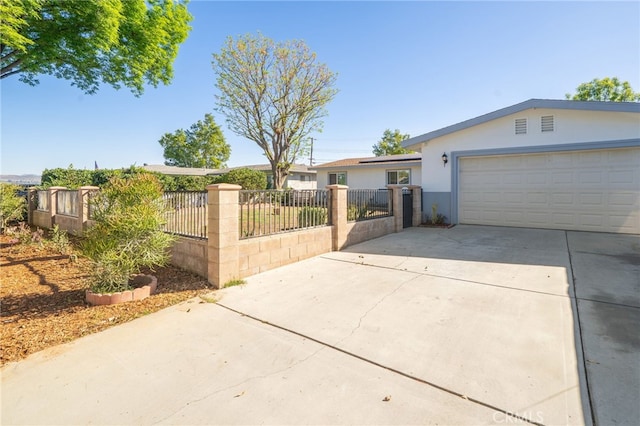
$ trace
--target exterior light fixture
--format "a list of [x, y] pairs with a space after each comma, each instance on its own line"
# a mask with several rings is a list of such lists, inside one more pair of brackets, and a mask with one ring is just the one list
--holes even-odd
[[448, 162], [448, 157], [446, 153], [443, 153], [442, 158], [441, 156], [443, 163], [443, 167], [446, 167], [446, 165]]

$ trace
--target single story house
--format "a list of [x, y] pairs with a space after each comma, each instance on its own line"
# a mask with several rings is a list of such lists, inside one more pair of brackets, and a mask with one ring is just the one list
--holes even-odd
[[454, 223], [627, 233], [640, 234], [640, 103], [532, 99], [403, 141], [404, 148], [421, 151], [423, 199], [423, 210], [427, 215], [433, 203]]
[[318, 188], [323, 188], [331, 184], [347, 185], [351, 189], [378, 189], [385, 188], [389, 184], [421, 185], [421, 153], [407, 154], [360, 158], [350, 158], [326, 163], [312, 167], [311, 169], [317, 171]]
[[193, 168], [172, 166], [162, 165], [150, 165], [145, 163], [142, 168], [150, 172], [156, 172], [164, 175], [173, 176], [205, 176], [210, 175], [218, 171], [217, 169], [199, 168]]
[[[316, 170], [311, 170], [308, 166], [301, 164], [295, 164], [291, 166], [289, 174], [286, 179], [283, 188], [287, 189], [304, 190], [309, 190], [316, 189]], [[252, 165], [220, 169], [215, 171], [214, 175], [224, 174], [234, 169], [247, 168], [264, 172], [267, 176], [268, 184], [268, 188], [273, 188], [273, 176], [270, 164], [262, 164], [260, 165]]]
[[[162, 165], [153, 165], [145, 164], [141, 167], [146, 170], [172, 176], [216, 176], [224, 174], [231, 170], [245, 168], [261, 171], [267, 174], [268, 185], [271, 187], [273, 182], [270, 164], [241, 166], [221, 169], [192, 168]], [[285, 181], [284, 188], [300, 190], [307, 189], [316, 189], [316, 171], [310, 170], [306, 165], [296, 164], [291, 167], [290, 173]]]

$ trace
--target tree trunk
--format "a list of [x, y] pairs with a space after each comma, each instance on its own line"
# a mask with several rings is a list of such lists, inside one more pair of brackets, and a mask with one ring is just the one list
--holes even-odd
[[272, 170], [273, 182], [274, 189], [282, 189], [289, 171], [289, 168], [280, 167], [277, 163], [271, 165]]

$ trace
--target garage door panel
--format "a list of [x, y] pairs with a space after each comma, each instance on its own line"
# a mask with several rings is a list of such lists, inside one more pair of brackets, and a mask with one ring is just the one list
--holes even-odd
[[617, 149], [461, 158], [459, 165], [458, 214], [460, 223], [534, 227], [611, 232], [640, 233], [640, 147]]

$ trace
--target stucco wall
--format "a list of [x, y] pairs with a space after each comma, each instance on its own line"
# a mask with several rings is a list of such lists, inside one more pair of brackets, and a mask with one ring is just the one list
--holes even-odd
[[82, 224], [77, 216], [73, 216], [57, 214], [55, 217], [55, 224], [58, 225], [59, 229], [78, 235], [82, 232]]
[[32, 220], [31, 225], [38, 227], [47, 229], [51, 228], [51, 215], [49, 211], [34, 210], [32, 213]]
[[[558, 109], [529, 109], [443, 136], [432, 140], [422, 146], [422, 177], [421, 184], [425, 192], [451, 192], [452, 168], [450, 163], [444, 168], [441, 159], [443, 152], [473, 150], [567, 144], [638, 138], [640, 134], [639, 114], [615, 112], [565, 110]], [[540, 132], [540, 116], [554, 115], [554, 132]], [[527, 134], [516, 135], [514, 129], [515, 118], [527, 118], [528, 125]]]
[[328, 177], [329, 173], [342, 172], [347, 172], [347, 181], [346, 185], [351, 189], [382, 189], [387, 187], [386, 176], [387, 171], [396, 170], [404, 170], [411, 169], [410, 185], [416, 185], [420, 186], [422, 180], [421, 167], [416, 165], [412, 166], [394, 164], [381, 167], [362, 166], [358, 167], [350, 167], [339, 169], [317, 169], [318, 188], [325, 188], [328, 184]]

